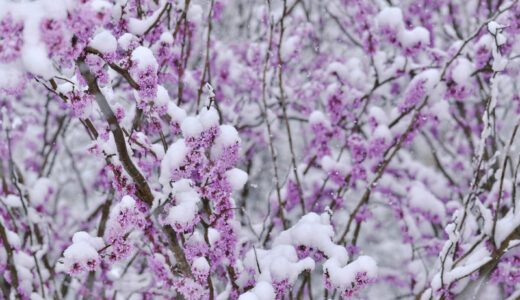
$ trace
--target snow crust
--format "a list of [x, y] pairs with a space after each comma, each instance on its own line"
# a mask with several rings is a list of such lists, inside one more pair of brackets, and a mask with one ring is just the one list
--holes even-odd
[[131, 59], [136, 63], [138, 68], [140, 69], [144, 69], [149, 66], [152, 66], [154, 70], [157, 70], [158, 66], [158, 64], [154, 56], [152, 51], [148, 48], [143, 46], [138, 47], [132, 51]]
[[244, 171], [240, 169], [236, 168], [233, 168], [225, 173], [226, 176], [233, 190], [238, 190], [242, 189], [245, 184], [246, 183], [248, 178], [248, 174]]
[[90, 46], [91, 46], [96, 49], [103, 53], [112, 53], [116, 51], [117, 47], [117, 41], [113, 35], [108, 31], [104, 30], [94, 36], [92, 40], [90, 42]]

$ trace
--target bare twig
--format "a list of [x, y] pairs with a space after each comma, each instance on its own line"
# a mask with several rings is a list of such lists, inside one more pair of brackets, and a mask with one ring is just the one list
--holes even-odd
[[287, 114], [287, 107], [285, 101], [285, 95], [283, 83], [283, 62], [281, 53], [282, 51], [282, 44], [285, 28], [284, 24], [284, 20], [287, 15], [287, 0], [283, 0], [283, 12], [282, 17], [280, 21], [280, 34], [278, 46], [279, 78], [280, 102], [288, 136], [289, 148], [291, 155], [291, 162], [300, 200], [301, 209], [303, 214], [306, 212], [303, 191], [297, 168], [296, 158], [289, 120]]

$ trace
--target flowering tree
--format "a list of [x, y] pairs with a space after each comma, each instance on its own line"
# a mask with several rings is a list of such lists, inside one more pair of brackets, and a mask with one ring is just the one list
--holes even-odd
[[330, 299], [366, 297], [370, 299], [519, 299], [520, 291], [520, 203], [516, 202], [519, 183], [520, 69], [520, 4], [518, 0], [329, 0], [203, 1], [177, 0], [0, 0], [0, 295], [6, 299]]

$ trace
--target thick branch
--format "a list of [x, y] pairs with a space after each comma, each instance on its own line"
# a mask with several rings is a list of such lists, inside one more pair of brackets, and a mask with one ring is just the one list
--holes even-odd
[[[113, 134], [119, 158], [124, 168], [136, 184], [137, 196], [150, 206], [152, 205], [154, 197], [146, 180], [135, 166], [129, 155], [126, 144], [123, 132], [113, 112], [106, 99], [100, 90], [96, 80], [95, 75], [90, 72], [83, 59], [79, 59], [78, 64], [81, 74], [85, 79], [88, 85], [88, 90], [89, 94], [94, 95], [97, 103], [109, 125], [110, 130]], [[162, 229], [168, 237], [169, 242], [176, 259], [183, 274], [191, 276], [191, 270], [183, 251], [178, 242], [176, 234], [170, 226], [166, 226]]]

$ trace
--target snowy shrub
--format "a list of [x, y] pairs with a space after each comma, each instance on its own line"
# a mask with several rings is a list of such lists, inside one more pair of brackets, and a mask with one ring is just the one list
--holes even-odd
[[518, 0], [261, 0], [38, 0], [32, 1], [0, 0], [0, 299], [261, 299], [518, 299], [520, 295], [520, 211], [519, 195], [520, 99], [520, 4]]

